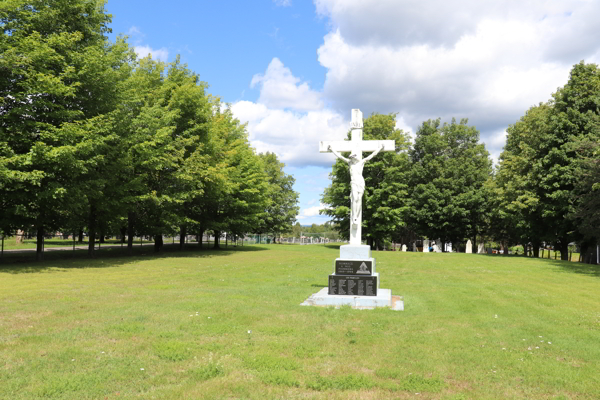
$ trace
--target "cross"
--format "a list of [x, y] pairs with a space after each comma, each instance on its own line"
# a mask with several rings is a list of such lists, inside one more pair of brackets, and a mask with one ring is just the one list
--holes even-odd
[[[362, 176], [362, 152], [395, 151], [395, 140], [371, 140], [363, 141], [363, 113], [358, 109], [352, 109], [351, 134], [351, 141], [321, 141], [319, 145], [319, 150], [321, 153], [332, 152], [339, 158], [350, 164], [352, 193], [351, 198], [350, 245], [361, 245], [362, 203], [362, 196], [364, 192], [364, 180]], [[339, 154], [342, 152], [351, 152], [349, 160]], [[355, 170], [353, 167], [359, 163], [359, 168]], [[372, 157], [370, 156], [363, 161], [367, 161]], [[362, 191], [359, 189], [362, 184]], [[358, 198], [353, 199], [354, 195]]]

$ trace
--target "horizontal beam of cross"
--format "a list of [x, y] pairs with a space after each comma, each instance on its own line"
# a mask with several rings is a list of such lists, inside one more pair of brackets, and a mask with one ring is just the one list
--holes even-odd
[[319, 144], [319, 152], [324, 153], [329, 152], [328, 147], [331, 146], [335, 150], [339, 152], [350, 152], [356, 149], [365, 152], [369, 152], [376, 151], [383, 143], [384, 147], [383, 151], [395, 151], [395, 140], [367, 140], [358, 142], [349, 140], [345, 140], [343, 141], [321, 141]]

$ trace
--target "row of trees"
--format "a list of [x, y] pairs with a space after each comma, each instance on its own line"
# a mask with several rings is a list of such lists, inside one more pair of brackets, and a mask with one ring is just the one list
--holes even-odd
[[[395, 115], [373, 114], [364, 121], [364, 139], [395, 139], [397, 152], [380, 154], [364, 166], [366, 188], [363, 204], [363, 233], [371, 246], [381, 248], [383, 240], [407, 243], [417, 237], [425, 237], [453, 243], [455, 248], [463, 245], [469, 238], [475, 246], [478, 238], [492, 239], [507, 246], [516, 244], [531, 245], [535, 253], [543, 241], [561, 248], [561, 256], [566, 259], [569, 242], [578, 242], [584, 247], [600, 239], [600, 76], [597, 65], [581, 63], [574, 66], [567, 84], [556, 92], [550, 101], [531, 108], [517, 123], [509, 127], [506, 146], [495, 169], [484, 144], [479, 142], [479, 133], [466, 119], [442, 124], [439, 119], [426, 121], [419, 127], [412, 145], [407, 134], [395, 128]], [[331, 185], [325, 190], [322, 201], [330, 207], [320, 212], [332, 217], [339, 227], [341, 235], [348, 236], [350, 179], [347, 164], [338, 160], [333, 167]]]
[[83, 0], [11, 0], [0, 4], [0, 24], [4, 32], [0, 37], [0, 190], [0, 231], [7, 233], [20, 229], [35, 230], [38, 238], [38, 258], [42, 257], [43, 234], [60, 230], [75, 232], [88, 231], [89, 253], [93, 255], [96, 235], [120, 232], [128, 237], [130, 249], [134, 235], [152, 235], [155, 239], [155, 250], [161, 249], [163, 234], [181, 233], [182, 241], [186, 234], [199, 234], [211, 229], [217, 239], [224, 230], [237, 236], [249, 232], [278, 232], [289, 229], [297, 214], [297, 193], [292, 190], [293, 178], [283, 172], [283, 166], [274, 154], [256, 154], [249, 144], [246, 129], [217, 98], [206, 93], [207, 85], [178, 60], [168, 65], [148, 58], [138, 60], [124, 37], [111, 42], [106, 37], [111, 19], [102, 3]]

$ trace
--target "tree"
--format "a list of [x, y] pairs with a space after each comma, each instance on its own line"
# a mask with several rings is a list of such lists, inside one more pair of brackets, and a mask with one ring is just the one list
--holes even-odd
[[[63, 161], [73, 159], [73, 143], [79, 139], [67, 136], [59, 130], [62, 124], [96, 117], [111, 109], [118, 87], [112, 86], [112, 78], [120, 76], [120, 68], [127, 63], [127, 57], [98, 57], [111, 53], [112, 49], [107, 43], [105, 36], [111, 16], [105, 13], [103, 3], [80, 0], [32, 0], [11, 0], [0, 3], [0, 24], [3, 30], [0, 41], [0, 149], [3, 159], [0, 168], [2, 191], [10, 200], [4, 199], [0, 202], [9, 206], [3, 225], [36, 227], [38, 241], [37, 258], [41, 259], [44, 233], [58, 228], [72, 207], [79, 207], [70, 197], [70, 185], [78, 181], [62, 168], [78, 174]], [[122, 43], [115, 45], [120, 49], [124, 48]], [[103, 78], [98, 85], [97, 77]]]
[[165, 64], [147, 58], [142, 60], [134, 73], [130, 103], [125, 105], [131, 122], [127, 127], [129, 131], [127, 146], [128, 172], [136, 181], [130, 185], [128, 193], [130, 238], [135, 224], [139, 232], [151, 235], [155, 238], [155, 251], [161, 250], [163, 233], [172, 233], [184, 220], [185, 202], [203, 194], [207, 171], [204, 151], [209, 140], [208, 123], [211, 112], [211, 107], [204, 90], [206, 86], [197, 76], [180, 63], [178, 58], [168, 66], [168, 72], [164, 74]]
[[538, 149], [543, 145], [543, 132], [547, 131], [551, 106], [546, 103], [542, 103], [529, 109], [525, 115], [516, 123], [507, 129], [507, 140], [503, 151], [500, 156], [499, 168], [495, 177], [496, 203], [494, 207], [494, 214], [498, 216], [497, 223], [504, 228], [511, 241], [522, 243], [525, 249], [531, 242], [534, 254], [537, 258], [541, 242], [549, 239], [543, 216], [543, 206], [537, 186], [538, 179], [535, 166]]
[[271, 232], [275, 235], [290, 231], [293, 223], [298, 215], [299, 207], [297, 206], [299, 194], [293, 190], [294, 178], [283, 171], [285, 165], [278, 160], [276, 154], [268, 152], [266, 153], [260, 153], [259, 156], [262, 160], [268, 180], [268, 202], [267, 207], [261, 216], [255, 232], [260, 234]]
[[485, 183], [492, 175], [492, 163], [484, 144], [479, 142], [479, 133], [476, 128], [468, 125], [467, 119], [462, 119], [458, 124], [454, 118], [450, 124], [446, 123], [440, 126], [440, 119], [425, 121], [417, 132], [413, 149], [409, 152], [412, 164], [408, 181], [411, 189], [409, 219], [416, 232], [423, 236], [434, 239], [440, 238], [444, 242], [459, 243], [470, 237], [475, 245], [477, 234], [481, 231], [487, 217], [488, 195], [485, 189]]
[[[408, 136], [401, 130], [395, 129], [395, 114], [384, 115], [380, 114], [374, 114], [364, 120], [363, 136], [364, 140], [396, 140], [396, 152], [380, 153], [365, 165], [363, 173], [365, 180], [365, 193], [363, 199], [363, 233], [371, 246], [381, 248], [384, 239], [388, 239], [396, 232], [405, 225], [404, 214], [406, 207], [407, 187], [404, 175], [408, 167], [408, 157], [406, 153], [408, 146]], [[330, 207], [321, 211], [321, 213], [331, 216], [342, 237], [348, 239], [350, 223], [350, 180], [348, 164], [338, 159], [333, 166], [331, 176], [332, 184], [326, 188], [322, 197], [322, 202]]]
[[[507, 144], [501, 158], [502, 162], [499, 173], [499, 186], [504, 192], [508, 209], [518, 215], [520, 235], [531, 237], [536, 257], [539, 241], [545, 241], [553, 243], [560, 248], [562, 260], [567, 260], [569, 243], [583, 238], [576, 220], [577, 206], [587, 204], [585, 193], [585, 173], [577, 157], [578, 144], [597, 141], [600, 88], [600, 76], [597, 65], [580, 62], [572, 68], [568, 83], [554, 93], [550, 102], [531, 108], [521, 120], [507, 130]], [[579, 184], [583, 191], [578, 197], [577, 188]]]

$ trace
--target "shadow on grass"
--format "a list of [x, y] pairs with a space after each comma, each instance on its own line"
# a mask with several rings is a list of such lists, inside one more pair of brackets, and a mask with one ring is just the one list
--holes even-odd
[[325, 244], [324, 247], [334, 249], [338, 249], [342, 246], [339, 244]]
[[[141, 260], [167, 258], [190, 257], [217, 257], [230, 255], [239, 252], [248, 252], [263, 251], [268, 249], [261, 246], [248, 245], [242, 246], [223, 246], [219, 249], [213, 249], [212, 245], [200, 247], [196, 244], [188, 244], [183, 250], [179, 250], [179, 244], [164, 244], [160, 252], [154, 253], [154, 246], [134, 246], [131, 256], [127, 251], [127, 247], [109, 247], [96, 249], [94, 258], [89, 258], [86, 250], [65, 250], [44, 252], [44, 260], [40, 262], [35, 262], [35, 252], [4, 253], [4, 257], [0, 261], [0, 273], [8, 273], [12, 274], [41, 272], [54, 268], [76, 269], [83, 268], [101, 268], [118, 266]], [[104, 263], [105, 260], [110, 262]]]
[[600, 265], [583, 263], [574, 261], [557, 260], [551, 259], [527, 257], [523, 255], [519, 255], [475, 254], [476, 256], [498, 258], [502, 259], [515, 258], [523, 260], [539, 261], [552, 266], [557, 267], [563, 272], [575, 273], [580, 274], [598, 277], [600, 277]]

